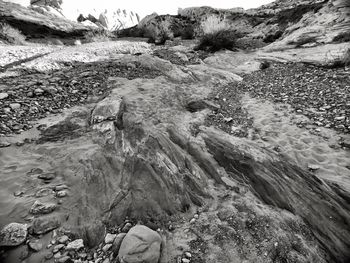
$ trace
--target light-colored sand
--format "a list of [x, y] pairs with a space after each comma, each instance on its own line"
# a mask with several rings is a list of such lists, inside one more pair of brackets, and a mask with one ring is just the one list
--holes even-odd
[[350, 170], [345, 167], [350, 165], [350, 151], [344, 150], [337, 146], [340, 136], [335, 131], [324, 128], [320, 129], [319, 135], [313, 134], [307, 129], [298, 127], [297, 123], [302, 121], [306, 123], [309, 121], [304, 115], [295, 115], [287, 105], [277, 104], [252, 98], [245, 94], [242, 101], [243, 107], [246, 108], [249, 114], [254, 117], [254, 126], [257, 131], [251, 131], [251, 137], [255, 137], [262, 146], [272, 150], [278, 150], [282, 154], [286, 155], [300, 166], [306, 169], [310, 166], [315, 166], [320, 168], [313, 172], [322, 179], [338, 183], [341, 186], [350, 191]]

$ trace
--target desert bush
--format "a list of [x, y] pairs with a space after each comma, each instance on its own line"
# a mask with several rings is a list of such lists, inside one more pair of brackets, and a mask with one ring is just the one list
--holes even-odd
[[154, 43], [156, 44], [161, 45], [165, 44], [166, 40], [172, 40], [174, 37], [174, 35], [171, 29], [171, 25], [169, 21], [165, 20], [160, 22], [158, 27], [154, 27], [146, 32], [146, 37], [148, 37], [150, 43]]
[[196, 48], [198, 50], [203, 50], [211, 52], [215, 52], [222, 49], [226, 49], [233, 50], [236, 46], [237, 42], [237, 38], [240, 37], [235, 31], [230, 28], [229, 24], [222, 20], [216, 16], [209, 16], [206, 20], [201, 23], [201, 27], [202, 35], [199, 40], [199, 43]]
[[221, 20], [218, 16], [212, 15], [214, 16], [210, 16], [205, 20], [201, 23], [201, 27], [203, 34], [203, 35], [210, 34], [220, 31], [225, 31], [230, 29], [230, 27], [228, 23], [223, 20]]
[[1, 39], [8, 43], [15, 44], [25, 44], [26, 37], [17, 29], [16, 29], [5, 23], [0, 23], [0, 39]]
[[199, 41], [199, 43], [196, 48], [198, 50], [203, 50], [211, 52], [215, 52], [223, 49], [234, 50], [236, 47], [239, 36], [235, 31], [228, 29], [224, 30], [216, 31], [215, 32], [206, 34], [201, 37]]
[[113, 34], [107, 30], [97, 30], [95, 31], [90, 31], [87, 33], [86, 33], [84, 37], [87, 42], [102, 42], [109, 41], [113, 38]]

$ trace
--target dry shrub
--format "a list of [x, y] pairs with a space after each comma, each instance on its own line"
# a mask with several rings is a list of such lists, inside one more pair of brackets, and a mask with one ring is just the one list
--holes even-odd
[[0, 39], [1, 39], [8, 43], [13, 44], [25, 44], [26, 37], [17, 29], [16, 29], [5, 23], [0, 23]]
[[90, 31], [86, 34], [85, 34], [84, 38], [85, 38], [87, 42], [106, 42], [112, 40], [114, 36], [113, 35], [112, 33], [107, 30], [96, 30], [94, 31]]
[[230, 27], [228, 23], [223, 20], [222, 20], [217, 16], [212, 15], [214, 16], [210, 16], [205, 20], [201, 23], [201, 28], [204, 35], [209, 34], [211, 34], [220, 31], [225, 31], [230, 29]]
[[160, 45], [161, 45], [165, 44], [166, 40], [172, 40], [174, 37], [174, 35], [172, 31], [171, 30], [171, 24], [169, 21], [165, 20], [160, 22], [158, 27], [155, 27], [151, 29], [146, 33], [147, 37], [149, 37], [149, 41], [150, 43], [154, 43]]

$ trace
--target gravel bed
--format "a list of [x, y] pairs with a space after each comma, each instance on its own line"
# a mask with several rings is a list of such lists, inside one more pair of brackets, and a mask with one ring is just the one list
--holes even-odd
[[14, 133], [19, 133], [32, 127], [31, 122], [47, 116], [48, 114], [61, 112], [64, 109], [87, 102], [91, 97], [98, 96], [102, 96], [108, 92], [105, 83], [109, 76], [118, 77], [122, 77], [130, 79], [139, 78], [154, 78], [162, 74], [158, 71], [146, 69], [134, 63], [130, 63], [126, 65], [119, 64], [115, 61], [102, 61], [104, 62], [84, 63], [65, 63], [65, 69], [53, 71], [49, 73], [42, 73], [36, 72], [22, 75], [18, 77], [6, 77], [0, 79], [0, 135], [6, 135]]

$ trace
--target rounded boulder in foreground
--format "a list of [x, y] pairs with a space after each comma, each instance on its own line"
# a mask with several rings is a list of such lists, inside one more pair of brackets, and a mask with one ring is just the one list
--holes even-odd
[[26, 240], [28, 232], [27, 229], [27, 225], [25, 224], [14, 223], [10, 223], [3, 228], [0, 233], [0, 246], [17, 246], [21, 244]]
[[162, 239], [158, 233], [145, 226], [141, 225], [136, 225], [128, 232], [122, 242], [118, 255], [119, 260], [123, 263], [157, 263], [159, 262]]

